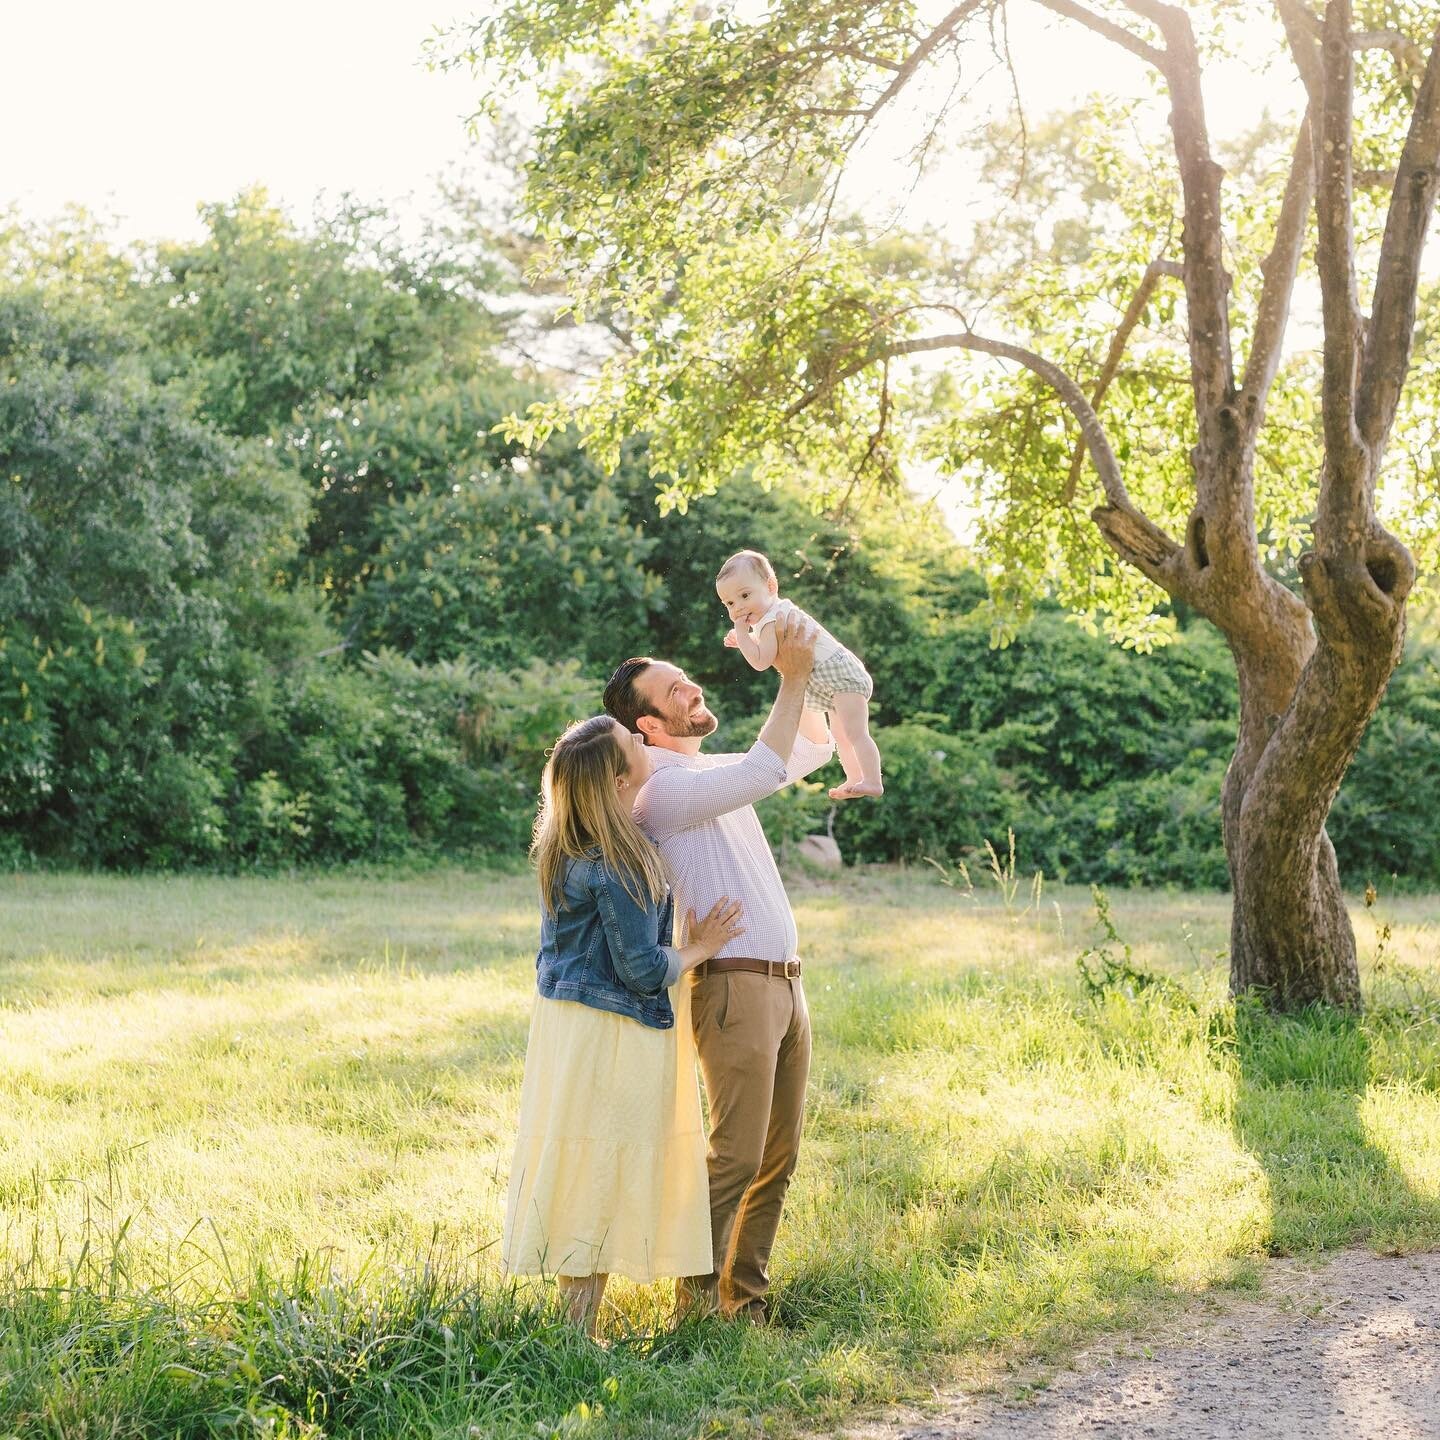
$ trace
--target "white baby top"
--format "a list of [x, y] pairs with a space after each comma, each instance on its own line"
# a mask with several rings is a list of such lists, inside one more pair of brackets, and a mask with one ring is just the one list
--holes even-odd
[[778, 598], [749, 630], [751, 640], [758, 640], [766, 627], [772, 625], [781, 615], [798, 611], [815, 624], [818, 632], [814, 658], [817, 665], [835, 654], [843, 648], [838, 640], [811, 616], [800, 610], [790, 599]]

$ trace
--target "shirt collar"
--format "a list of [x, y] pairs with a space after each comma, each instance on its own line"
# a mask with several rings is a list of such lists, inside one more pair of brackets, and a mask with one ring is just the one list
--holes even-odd
[[686, 754], [657, 747], [650, 747], [652, 765], [655, 769], [666, 768], [677, 765], [684, 766], [689, 766], [705, 758], [703, 753], [692, 756]]

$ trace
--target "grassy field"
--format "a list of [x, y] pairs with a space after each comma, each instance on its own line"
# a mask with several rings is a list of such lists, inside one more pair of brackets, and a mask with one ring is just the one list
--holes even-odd
[[1087, 892], [957, 894], [927, 872], [880, 871], [794, 880], [816, 1039], [807, 1139], [775, 1260], [777, 1324], [764, 1330], [709, 1322], [669, 1333], [662, 1295], [621, 1285], [603, 1349], [556, 1323], [542, 1290], [500, 1284], [496, 1256], [533, 977], [535, 910], [527, 877], [452, 873], [417, 878], [256, 880], [5, 877], [0, 894], [0, 1436], [200, 1435], [489, 1437], [750, 1435], [765, 1416], [823, 1426], [854, 1406], [919, 1395], [941, 1377], [979, 1379], [1020, 1355], [1059, 1355], [1096, 1330], [1146, 1323], [1191, 1291], [1252, 1285], [1263, 1255], [1364, 1242], [1385, 1250], [1440, 1247], [1440, 971], [1433, 899], [1386, 900], [1357, 916], [1371, 1007], [1364, 1019], [1267, 1020], [1224, 999], [1225, 898], [1117, 894], [1114, 939], [1078, 974], [1075, 959], [1099, 934]]

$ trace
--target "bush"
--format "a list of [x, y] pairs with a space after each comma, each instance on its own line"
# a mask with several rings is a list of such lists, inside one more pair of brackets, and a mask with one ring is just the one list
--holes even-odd
[[825, 833], [827, 815], [832, 805], [826, 793], [828, 784], [801, 780], [760, 801], [755, 808], [771, 848], [782, 855], [790, 854], [806, 835]]
[[1437, 650], [1421, 646], [1406, 657], [1395, 676], [1336, 800], [1328, 824], [1343, 876], [1350, 885], [1396, 876], [1416, 886], [1440, 886], [1440, 832], [1435, 827], [1433, 798], [1440, 789], [1440, 695], [1437, 691]]
[[[4, 634], [0, 656], [0, 684], [9, 670], [8, 704], [1, 700], [6, 740], [0, 761], [0, 824], [40, 855], [89, 866], [165, 868], [212, 860], [223, 850], [222, 799], [229, 783], [232, 743], [222, 727], [218, 738], [199, 720], [207, 678], [194, 669], [179, 668], [168, 678], [132, 622], [77, 604], [61, 614], [46, 638], [17, 628]], [[188, 704], [195, 733], [178, 735], [172, 722], [177, 704]]]
[[273, 703], [265, 733], [255, 738], [245, 758], [247, 776], [236, 806], [232, 854], [249, 865], [392, 860], [411, 854], [524, 853], [533, 820], [544, 752], [568, 722], [598, 710], [597, 688], [570, 663], [553, 667], [537, 661], [519, 673], [493, 673], [461, 661], [425, 666], [384, 651], [357, 668], [336, 662], [311, 667]]
[[950, 623], [932, 646], [929, 674], [909, 712], [932, 711], [949, 717], [948, 729], [992, 736], [996, 759], [1033, 793], [1092, 791], [1120, 779], [1140, 779], [1173, 762], [1177, 738], [1195, 724], [1219, 722], [1228, 729], [1225, 754], [1233, 740], [1238, 705], [1233, 666], [1223, 641], [1210, 626], [1195, 626], [1155, 655], [1140, 656], [1086, 633], [1058, 612], [1042, 613], [1023, 626], [1012, 644], [992, 650], [988, 617], [978, 612]]
[[885, 797], [879, 802], [858, 801], [842, 803], [836, 816], [835, 837], [845, 858], [854, 861], [958, 857], [982, 850], [987, 838], [999, 848], [1005, 843], [1007, 830], [1026, 812], [1026, 798], [997, 765], [983, 737], [952, 735], [926, 725], [914, 723], [876, 729], [874, 737], [884, 759]]
[[1179, 766], [1135, 781], [1123, 781], [1067, 802], [1061, 799], [1048, 819], [1022, 832], [1032, 856], [1039, 850], [1046, 873], [1063, 880], [1096, 884], [1173, 885], [1188, 889], [1228, 889], [1229, 875], [1222, 843], [1220, 798], [1227, 761], [1201, 757]]
[[591, 474], [554, 470], [525, 476], [502, 470], [456, 477], [442, 488], [388, 506], [376, 522], [377, 551], [370, 576], [352, 604], [348, 623], [367, 646], [391, 646], [420, 661], [464, 658], [506, 668], [540, 654], [556, 660], [585, 656], [600, 646], [612, 664], [625, 657], [610, 649], [618, 636], [642, 637], [648, 612], [659, 604], [659, 583], [640, 566], [652, 546], [639, 527], [627, 523], [615, 492]]
[[76, 606], [62, 633], [46, 644], [16, 629], [0, 637], [0, 869], [40, 859], [111, 868], [274, 867], [482, 852], [508, 856], [524, 853], [532, 825], [544, 752], [569, 721], [598, 711], [598, 687], [574, 665], [534, 662], [522, 672], [497, 674], [460, 662], [425, 667], [389, 653], [356, 666], [334, 658], [279, 672], [235, 651], [208, 669], [190, 646], [168, 667], [139, 641], [134, 624]]
[[601, 709], [601, 683], [582, 673], [577, 662], [532, 660], [526, 668], [509, 672], [490, 672], [473, 678], [468, 689], [468, 709], [462, 725], [475, 758], [509, 766], [530, 778], [532, 791], [538, 789], [540, 774], [550, 747], [569, 724], [598, 714]]
[[10, 873], [28, 870], [34, 867], [35, 858], [18, 834], [9, 833], [0, 828], [0, 873]]

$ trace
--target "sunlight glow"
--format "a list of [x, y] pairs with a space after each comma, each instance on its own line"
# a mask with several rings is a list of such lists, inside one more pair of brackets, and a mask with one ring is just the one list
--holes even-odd
[[[91, 0], [60, 0], [47, 7], [6, 6], [0, 13], [0, 51], [12, 60], [0, 98], [0, 130], [25, 142], [7, 147], [0, 200], [30, 219], [44, 220], [77, 203], [114, 220], [123, 239], [196, 238], [196, 205], [225, 199], [256, 182], [303, 215], [320, 194], [333, 201], [345, 193], [389, 204], [411, 221], [435, 206], [433, 178], [473, 156], [464, 127], [479, 86], [463, 72], [430, 73], [419, 58], [427, 35], [476, 9], [454, 0], [427, 8], [390, 0], [309, 0], [304, 4], [259, 0], [242, 10], [197, 7], [170, 0], [118, 7]], [[1012, 0], [1008, 22], [1020, 95], [1032, 116], [1077, 105], [1090, 93], [1143, 96], [1154, 92], [1141, 62], [1027, 0]], [[964, 165], [955, 155], [939, 155], [923, 189], [912, 193], [909, 167], [895, 163], [915, 143], [920, 114], [943, 98], [954, 77], [937, 74], [891, 111], [857, 156], [848, 184], [852, 197], [880, 216], [903, 207], [907, 221], [949, 227], [964, 221]], [[1267, 108], [1276, 114], [1294, 111], [1296, 84], [1284, 64], [1265, 72], [1233, 59], [1215, 64], [1208, 75], [1211, 127], [1219, 140], [1249, 128]], [[1012, 82], [1004, 67], [976, 58], [976, 75], [961, 79], [986, 106], [1005, 103]], [[1243, 53], [1272, 53], [1258, 22], [1247, 22], [1235, 48]]]

